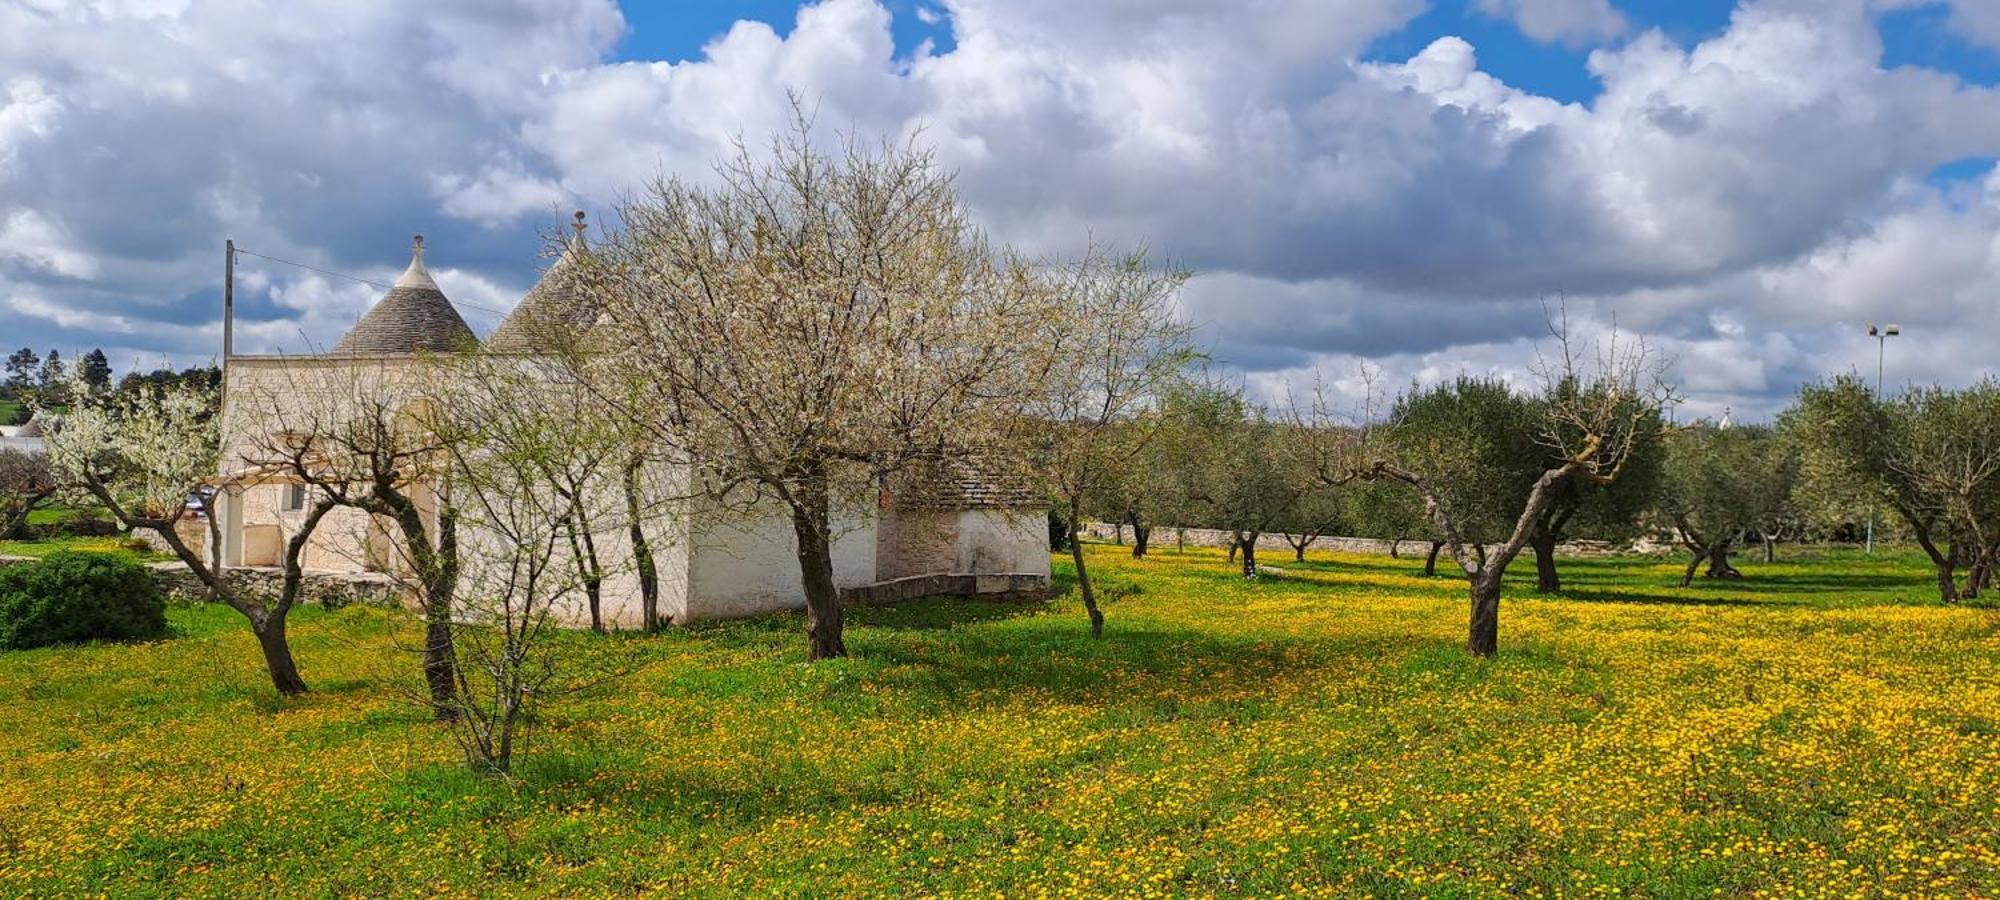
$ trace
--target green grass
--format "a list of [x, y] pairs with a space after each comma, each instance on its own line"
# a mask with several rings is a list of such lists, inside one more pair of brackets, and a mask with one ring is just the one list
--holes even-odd
[[15, 424], [21, 418], [22, 406], [17, 400], [7, 399], [0, 399], [0, 424], [10, 425]]
[[101, 537], [65, 537], [40, 540], [0, 541], [0, 556], [8, 556], [42, 558], [59, 551], [71, 551], [105, 553], [145, 562], [167, 559], [168, 555], [157, 552], [127, 538], [119, 536]]
[[1465, 657], [1463, 583], [1420, 576], [1421, 560], [1322, 555], [1246, 583], [1215, 552], [1158, 550], [1144, 563], [1104, 546], [1090, 551], [1111, 624], [1095, 642], [1071, 598], [1042, 609], [940, 601], [851, 611], [850, 659], [807, 665], [795, 615], [700, 625], [653, 637], [564, 635], [574, 661], [639, 658], [637, 671], [551, 703], [513, 780], [472, 774], [446, 735], [403, 698], [415, 677], [408, 617], [376, 609], [302, 610], [291, 631], [312, 695], [283, 702], [272, 696], [241, 618], [215, 606], [174, 608], [171, 640], [0, 654], [0, 890], [3, 894], [878, 894], [1322, 894], [1444, 897], [1615, 892], [1670, 897], [1808, 892], [1985, 895], [2000, 889], [2000, 612], [1937, 606], [1916, 556], [1835, 552], [1739, 562], [1749, 579], [1679, 588], [1675, 558], [1566, 560], [1567, 592], [1537, 599], [1516, 581], [1503, 605], [1500, 658]]
[[[110, 553], [144, 562], [168, 559], [170, 555], [147, 549], [143, 543], [121, 536], [85, 536], [66, 535], [47, 539], [25, 540], [0, 540], [0, 556], [41, 557], [64, 550]], [[109, 513], [85, 508], [57, 505], [40, 508], [30, 512], [26, 523], [31, 527], [61, 525], [90, 518], [107, 518]]]

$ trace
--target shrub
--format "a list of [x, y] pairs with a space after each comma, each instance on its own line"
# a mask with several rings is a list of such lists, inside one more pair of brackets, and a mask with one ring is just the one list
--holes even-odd
[[52, 554], [43, 561], [0, 568], [0, 649], [19, 649], [94, 640], [122, 640], [160, 636], [165, 631], [164, 594], [150, 572], [135, 561], [111, 554], [66, 551]]

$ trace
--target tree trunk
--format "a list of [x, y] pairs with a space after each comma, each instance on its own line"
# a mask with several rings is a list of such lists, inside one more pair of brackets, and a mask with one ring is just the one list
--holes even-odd
[[1555, 558], [1556, 540], [1551, 536], [1539, 536], [1530, 542], [1534, 552], [1537, 574], [1537, 591], [1545, 594], [1558, 592], [1562, 589]]
[[1287, 540], [1293, 547], [1295, 551], [1295, 561], [1302, 563], [1306, 561], [1306, 551], [1312, 542], [1312, 538], [1307, 538], [1294, 542], [1288, 536]]
[[1764, 562], [1768, 564], [1775, 562], [1775, 534], [1759, 534], [1763, 542], [1764, 556]]
[[662, 625], [659, 609], [660, 589], [658, 573], [648, 539], [643, 528], [639, 484], [642, 462], [635, 458], [625, 467], [624, 490], [630, 542], [641, 589], [642, 627], [649, 633], [659, 631]]
[[[457, 549], [454, 517], [440, 505], [438, 520], [438, 543], [434, 557], [424, 566], [426, 630], [423, 669], [436, 721], [452, 721], [458, 717], [456, 682], [456, 659], [451, 617], [457, 578]], [[412, 539], [418, 541], [428, 540], [420, 523]], [[416, 517], [413, 507], [410, 516]]]
[[1704, 548], [1692, 548], [1692, 557], [1684, 572], [1680, 587], [1690, 587], [1693, 579], [1701, 564], [1708, 556], [1708, 551]]
[[572, 518], [565, 520], [565, 527], [585, 592], [591, 631], [600, 634], [607, 633], [602, 616], [602, 584], [605, 577], [597, 555], [589, 521]]
[[306, 693], [308, 688], [299, 671], [288, 644], [286, 620], [283, 616], [268, 616], [259, 621], [253, 621], [252, 626], [274, 685], [279, 694], [289, 696]]
[[1498, 621], [1501, 581], [1500, 572], [1482, 572], [1471, 580], [1470, 598], [1471, 604], [1467, 649], [1472, 655], [1491, 658], [1497, 653]]
[[1133, 527], [1134, 542], [1131, 551], [1132, 557], [1136, 559], [1144, 559], [1148, 549], [1151, 526], [1141, 524], [1134, 522]]
[[0, 540], [12, 539], [19, 535], [24, 528], [30, 515], [37, 509], [47, 497], [41, 496], [27, 497], [19, 508], [11, 510], [4, 518], [0, 518]]
[[1728, 559], [1730, 543], [1726, 541], [1719, 541], [1709, 549], [1708, 567], [1704, 576], [1711, 579], [1736, 580], [1743, 578], [1741, 572], [1732, 566]]
[[1257, 565], [1255, 556], [1257, 540], [1259, 536], [1257, 532], [1250, 532], [1241, 545], [1241, 551], [1242, 573], [1245, 578], [1253, 578], [1257, 576]]
[[1176, 533], [1177, 551], [1185, 553], [1185, 536], [1186, 528], [1176, 526]]
[[1228, 562], [1233, 565], [1236, 561], [1241, 547], [1241, 532], [1231, 532], [1230, 541], [1228, 548]]
[[1121, 545], [1125, 544], [1124, 531], [1124, 524], [1121, 522], [1113, 522], [1114, 532], [1114, 543]]
[[814, 661], [848, 656], [843, 633], [844, 627], [843, 616], [832, 568], [829, 511], [830, 499], [823, 475], [814, 474], [797, 489], [798, 499], [793, 505], [793, 521], [806, 605], [809, 659]]
[[1080, 510], [1078, 502], [1071, 502], [1070, 550], [1077, 577], [1079, 591], [1089, 619], [1092, 639], [1101, 639], [1103, 635], [1104, 617], [1096, 602], [1093, 588], [1089, 579], [1084, 556], [1076, 525]]
[[1933, 563], [1940, 589], [1941, 603], [1955, 603], [1959, 598], [1955, 578], [1955, 564], [1956, 547], [1949, 553], [1941, 552], [1932, 539], [1930, 527], [1916, 518], [1906, 515], [1905, 520], [1909, 521], [1919, 544]]
[[1438, 556], [1443, 545], [1442, 541], [1432, 541], [1426, 560], [1423, 574], [1428, 577], [1436, 577], [1436, 564]]
[[1392, 559], [1400, 559], [1399, 550], [1401, 539], [1391, 539], [1391, 551], [1390, 555]]

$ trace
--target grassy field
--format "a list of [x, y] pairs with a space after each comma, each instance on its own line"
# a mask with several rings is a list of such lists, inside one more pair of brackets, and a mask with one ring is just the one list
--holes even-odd
[[[0, 540], [0, 556], [42, 557], [61, 550], [71, 550], [114, 554], [142, 561], [171, 559], [169, 554], [151, 550], [144, 543], [120, 536], [65, 536], [32, 540]], [[26, 522], [30, 526], [57, 525], [92, 517], [103, 518], [109, 516], [106, 512], [65, 506], [49, 506], [31, 511]]]
[[1093, 643], [1072, 600], [1039, 609], [945, 602], [853, 612], [852, 660], [807, 665], [794, 616], [694, 627], [655, 637], [569, 635], [578, 653], [642, 653], [643, 669], [554, 706], [514, 781], [469, 774], [447, 738], [397, 697], [416, 666], [389, 636], [401, 616], [367, 608], [302, 613], [292, 630], [312, 696], [275, 701], [240, 620], [216, 607], [175, 609], [170, 641], [0, 654], [0, 841], [0, 894], [937, 894], [1734, 895], [1990, 895], [2000, 890], [2000, 611], [1938, 607], [1915, 557], [1838, 554], [1742, 565], [1750, 580], [1679, 590], [1674, 559], [1572, 560], [1567, 595], [1535, 600], [1517, 583], [1503, 607], [1501, 657], [1481, 662], [1464, 656], [1462, 583], [1419, 576], [1417, 561], [1322, 555], [1251, 583], [1229, 574], [1218, 552], [1162, 550], [1142, 564], [1110, 546], [1091, 550], [1111, 598], [1107, 639]]

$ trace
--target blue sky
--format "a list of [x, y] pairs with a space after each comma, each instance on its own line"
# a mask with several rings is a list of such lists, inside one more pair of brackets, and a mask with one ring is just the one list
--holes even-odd
[[[1448, 34], [1465, 37], [1479, 49], [1482, 67], [1515, 86], [1568, 102], [1587, 102], [1600, 88], [1586, 68], [1588, 50], [1537, 43], [1504, 20], [1475, 11], [1465, 0], [1440, 0], [1404, 28], [1375, 41], [1366, 58], [1404, 60], [1435, 39]], [[793, 27], [799, 4], [788, 0], [682, 0], [652, 3], [627, 1], [621, 5], [632, 31], [617, 45], [615, 57], [626, 60], [698, 60], [704, 46], [742, 19], [762, 22], [783, 34]], [[2000, 83], [2000, 54], [1971, 44], [1947, 27], [1948, 9], [1933, 7], [1895, 11], [1882, 16], [1886, 63], [1936, 67], [1981, 85]], [[1621, 0], [1616, 8], [1640, 28], [1658, 28], [1682, 43], [1692, 44], [1724, 30], [1736, 5], [1735, 0]], [[885, 5], [895, 14], [894, 31], [899, 52], [908, 55], [927, 39], [939, 53], [952, 47], [949, 22], [924, 23], [917, 14], [918, 7], [939, 8], [921, 0], [893, 0]]]
[[[1323, 376], [1348, 390], [1363, 363], [1397, 384], [1474, 373], [1529, 379], [1546, 297], [1566, 295], [1581, 329], [1641, 335], [1675, 359], [1689, 415], [1774, 415], [1803, 381], [1874, 365], [1868, 322], [1899, 321], [1907, 337], [1890, 351], [1890, 380], [1954, 383], [2000, 373], [1990, 349], [2000, 338], [2000, 4], [1990, 0], [857, 0], [623, 3], [612, 0], [186, 0], [144, 3], [0, 2], [0, 333], [38, 349], [105, 349], [117, 366], [196, 363], [215, 354], [221, 241], [382, 282], [403, 268], [411, 232], [426, 233], [434, 275], [478, 331], [490, 330], [538, 277], [544, 235], [584, 208], [601, 229], [656, 176], [702, 181], [739, 136], [754, 145], [785, 122], [788, 96], [803, 97], [831, 129], [925, 140], [953, 172], [969, 209], [994, 237], [1040, 257], [1063, 258], [1091, 239], [1153, 248], [1196, 271], [1180, 306], [1207, 344], [1260, 392]], [[328, 347], [376, 300], [378, 289], [255, 259], [240, 267], [238, 346], [264, 353]]]

